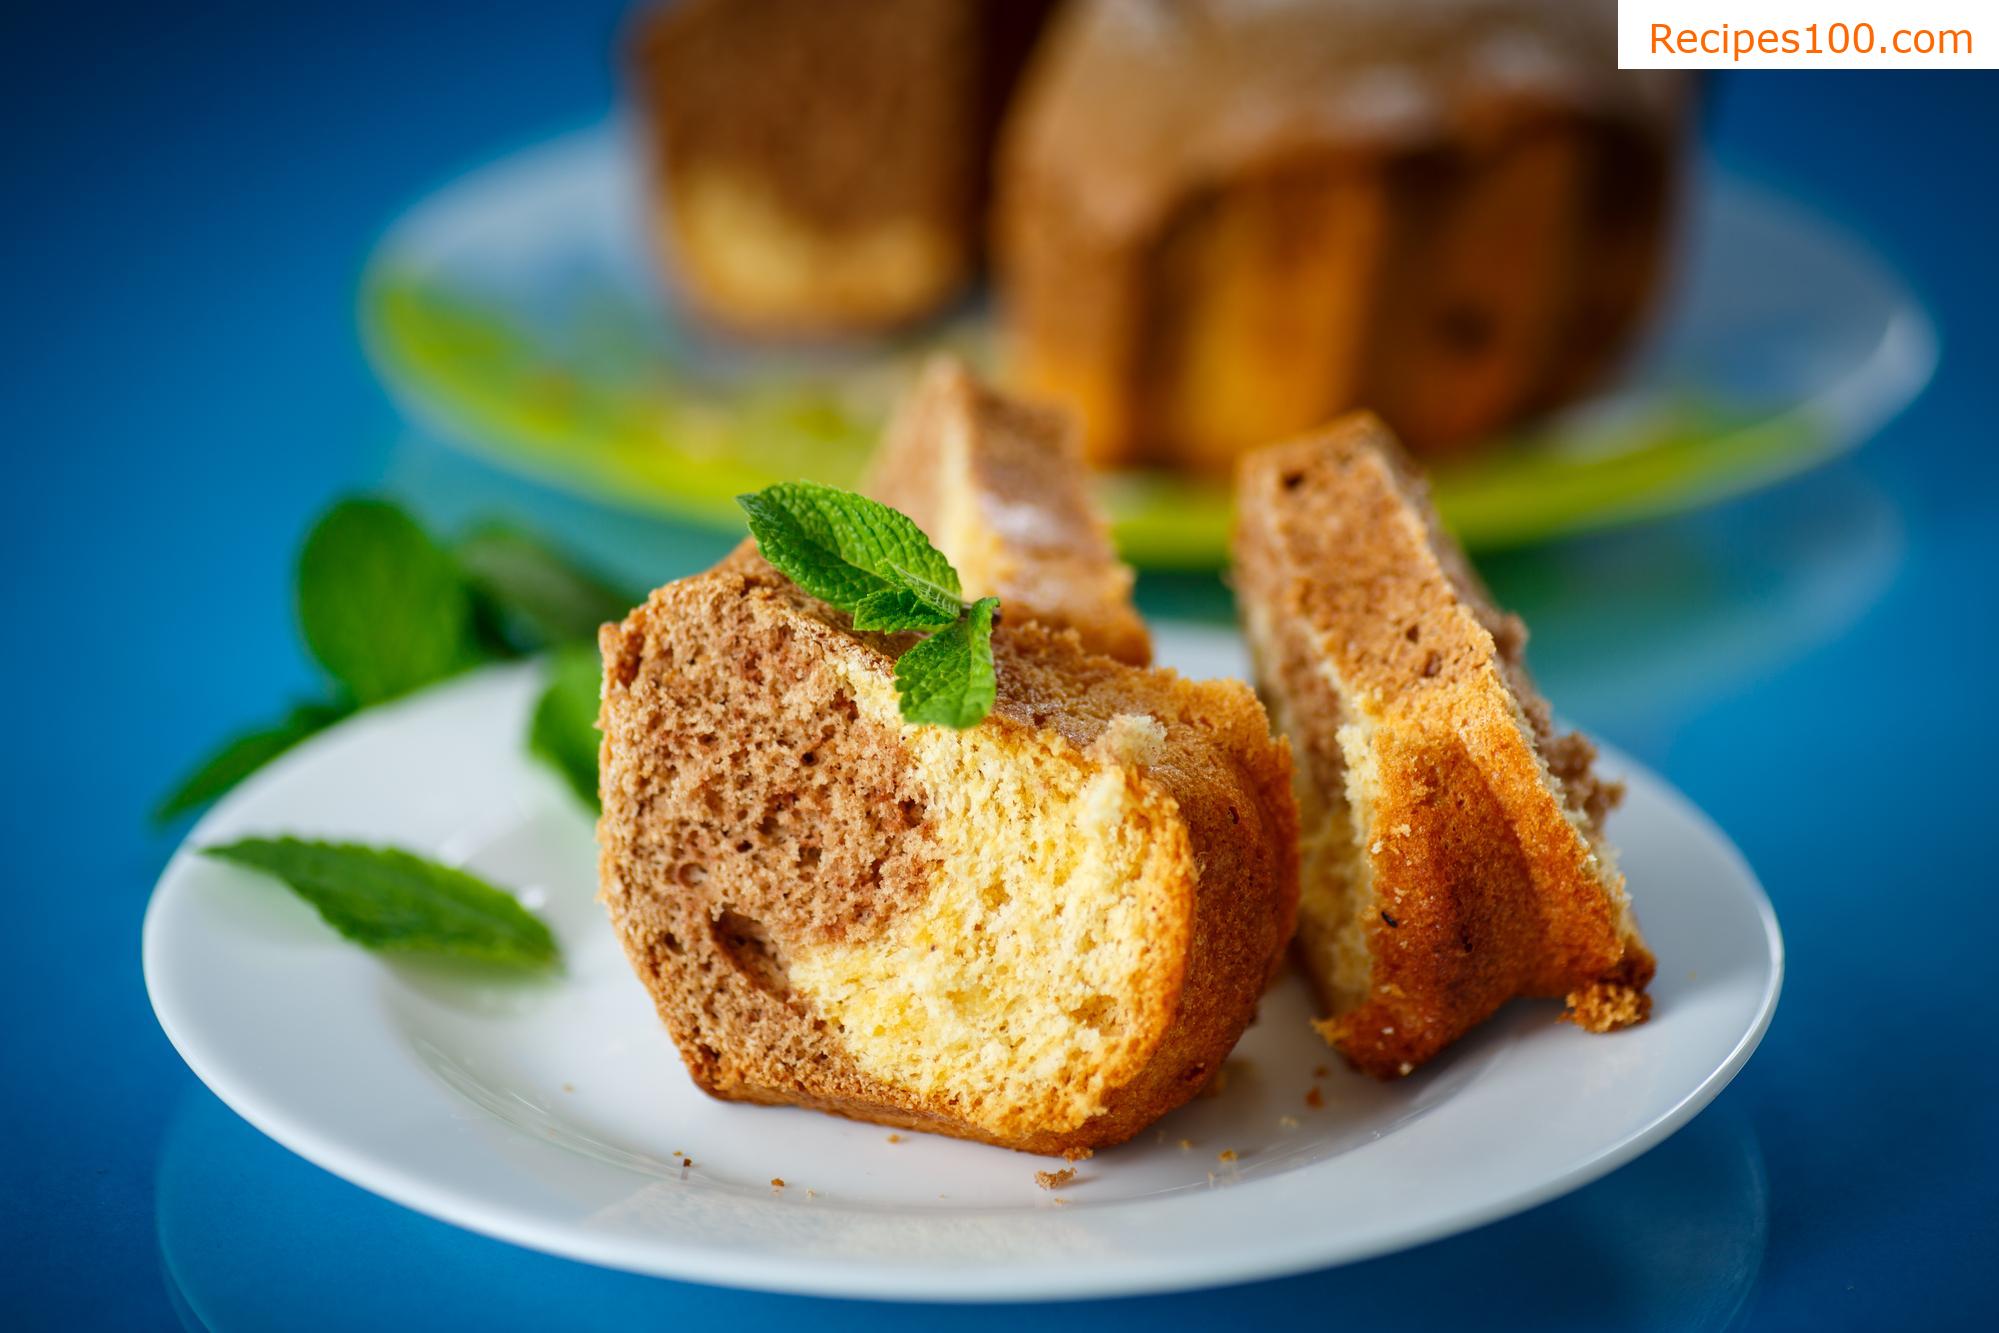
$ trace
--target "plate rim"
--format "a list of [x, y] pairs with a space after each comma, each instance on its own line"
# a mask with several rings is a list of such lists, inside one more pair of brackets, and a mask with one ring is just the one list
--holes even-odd
[[331, 730], [286, 754], [202, 817], [168, 861], [148, 900], [142, 931], [142, 966], [148, 999], [164, 1034], [196, 1077], [231, 1110], [284, 1148], [358, 1187], [425, 1215], [483, 1236], [588, 1264], [682, 1281], [787, 1294], [899, 1302], [1004, 1303], [1110, 1298], [1243, 1284], [1354, 1263], [1454, 1235], [1533, 1208], [1598, 1180], [1664, 1141], [1698, 1115], [1742, 1069], [1766, 1035], [1781, 997], [1786, 951], [1774, 908], [1746, 858], [1715, 821], [1663, 777], [1611, 746], [1601, 747], [1616, 766], [1646, 783], [1656, 797], [1693, 823], [1732, 866], [1762, 929], [1767, 973], [1752, 1021], [1712, 1070], [1647, 1122], [1561, 1171], [1464, 1209], [1440, 1208], [1374, 1229], [1359, 1243], [1328, 1243], [1302, 1228], [1250, 1252], [1218, 1248], [1196, 1260], [1137, 1254], [1062, 1268], [1039, 1267], [1028, 1284], [1011, 1268], [971, 1273], [964, 1264], [881, 1264], [832, 1255], [770, 1255], [740, 1250], [696, 1249], [672, 1238], [650, 1241], [581, 1230], [574, 1222], [549, 1220], [513, 1203], [482, 1197], [458, 1183], [439, 1182], [341, 1139], [258, 1084], [230, 1080], [212, 1035], [189, 1030], [175, 1011], [162, 941], [163, 923], [203, 835], [253, 794], [264, 780], [314, 761], [315, 752], [361, 726], [390, 727], [397, 712], [502, 676], [524, 677], [537, 666], [523, 662], [468, 673]]

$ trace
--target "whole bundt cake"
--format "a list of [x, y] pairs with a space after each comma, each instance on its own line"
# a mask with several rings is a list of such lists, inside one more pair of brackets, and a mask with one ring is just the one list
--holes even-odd
[[1632, 339], [1657, 285], [1680, 162], [1688, 84], [1677, 72], [1617, 70], [1614, 0], [1073, 0], [1044, 36], [1004, 130], [997, 169], [996, 250], [1012, 373], [1019, 386], [1072, 408], [1097, 461], [1225, 472], [1239, 454], [1361, 404], [1376, 409], [1418, 454], [1445, 456], [1594, 385]]

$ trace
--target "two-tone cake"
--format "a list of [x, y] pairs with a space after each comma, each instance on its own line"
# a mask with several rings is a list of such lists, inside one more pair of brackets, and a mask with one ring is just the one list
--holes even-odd
[[1297, 954], [1320, 994], [1323, 1034], [1356, 1066], [1385, 1078], [1409, 1073], [1516, 996], [1564, 997], [1571, 1020], [1595, 1032], [1643, 1020], [1655, 963], [1642, 942], [1602, 821], [1622, 792], [1593, 775], [1593, 749], [1581, 735], [1559, 733], [1522, 663], [1525, 627], [1497, 609], [1428, 503], [1424, 484], [1378, 419], [1359, 413], [1312, 437], [1256, 452], [1241, 467], [1233, 570], [1245, 632], [1271, 716], [1295, 745], [1301, 834], [1301, 897]]

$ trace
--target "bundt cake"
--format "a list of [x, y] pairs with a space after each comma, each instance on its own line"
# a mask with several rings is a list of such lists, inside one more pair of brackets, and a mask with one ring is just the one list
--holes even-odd
[[980, 383], [954, 358], [934, 358], [892, 423], [870, 467], [865, 493], [913, 518], [958, 572], [966, 599], [997, 595], [1013, 620], [1028, 617], [1075, 630], [1086, 648], [1139, 666], [1150, 662], [1150, 638], [1131, 601], [1133, 573], [1117, 559], [1107, 523], [1090, 495], [1088, 470], [1061, 414], [1006, 398]]
[[1657, 285], [1681, 151], [1685, 75], [1617, 69], [1614, 0], [1076, 0], [1052, 22], [1009, 113], [997, 164], [996, 258], [1013, 380], [1079, 413], [1094, 460], [1226, 472], [1240, 454], [1367, 403], [1424, 456], [1463, 451], [1507, 424], [1592, 386], [1628, 343]]
[[1258, 451], [1241, 463], [1234, 557], [1238, 598], [1262, 693], [1279, 728], [1296, 746], [1302, 858], [1298, 952], [1328, 1014], [1320, 1030], [1356, 1067], [1384, 1078], [1409, 1073], [1515, 996], [1566, 996], [1569, 1019], [1594, 1032], [1642, 1021], [1655, 964], [1640, 938], [1602, 821], [1622, 790], [1592, 775], [1593, 748], [1580, 735], [1559, 735], [1522, 664], [1523, 626], [1495, 610], [1461, 552], [1439, 527], [1422, 485], [1379, 420], [1360, 413], [1311, 438]]
[[1075, 1155], [1126, 1139], [1206, 1085], [1247, 1024], [1291, 933], [1296, 899], [1296, 826], [1287, 752], [1247, 687], [1197, 682], [1087, 652], [1072, 633], [1006, 617], [993, 636], [998, 702], [968, 730], [903, 723], [891, 673], [912, 637], [855, 632], [845, 615], [806, 595], [747, 544], [715, 570], [663, 587], [623, 622], [603, 629], [601, 888], [614, 927], [698, 1085], [719, 1098], [799, 1105], [1036, 1152]]
[[960, 290], [980, 265], [992, 141], [999, 113], [1051, 0], [868, 0], [867, 4], [803, 0], [686, 0], [645, 15], [634, 40], [634, 82], [654, 165], [657, 223], [670, 271], [692, 303], [719, 322], [753, 333], [820, 333], [886, 327], [927, 314]]

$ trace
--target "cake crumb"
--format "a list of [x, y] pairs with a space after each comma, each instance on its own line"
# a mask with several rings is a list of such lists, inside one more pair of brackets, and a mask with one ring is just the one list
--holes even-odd
[[1322, 1065], [1315, 1066], [1312, 1072], [1312, 1077], [1316, 1079], [1322, 1079], [1328, 1076], [1329, 1072], [1328, 1066]]
[[1075, 1168], [1070, 1167], [1054, 1171], [1037, 1171], [1034, 1177], [1037, 1184], [1045, 1190], [1055, 1190], [1073, 1181], [1077, 1173]]
[[1292, 1129], [1296, 1128], [1300, 1125], [1300, 1121], [1294, 1116], [1288, 1114], [1280, 1117], [1279, 1121], [1280, 1127], [1287, 1129]]
[[786, 1182], [780, 1177], [773, 1177], [770, 1182], [771, 1187], [775, 1190], [783, 1190], [786, 1186]]
[[575, 1085], [569, 1082], [562, 1083], [562, 1092], [573, 1094], [576, 1090]]
[[1614, 982], [1597, 982], [1569, 995], [1563, 1019], [1592, 1032], [1604, 1033], [1641, 1023], [1650, 1015], [1652, 996], [1630, 986]]
[[1166, 730], [1158, 720], [1148, 714], [1120, 713], [1112, 717], [1086, 753], [1100, 763], [1129, 767], [1147, 767], [1158, 763], [1165, 746]]
[[1314, 1110], [1321, 1109], [1324, 1104], [1323, 1096], [1318, 1086], [1313, 1086], [1305, 1094], [1304, 1099], [1306, 1106]]
[[898, 1144], [903, 1142], [903, 1136], [897, 1133], [891, 1133], [886, 1136], [886, 1141], [891, 1144]]
[[683, 1169], [692, 1167], [693, 1163], [690, 1157], [683, 1156], [680, 1163]]
[[1055, 1206], [1067, 1206], [1069, 1202], [1065, 1197], [1057, 1196], [1050, 1201]]
[[1226, 1149], [1218, 1153], [1218, 1161], [1225, 1163], [1235, 1163], [1238, 1159], [1238, 1153], [1232, 1149]]
[[818, 1197], [816, 1190], [809, 1188], [805, 1192], [805, 1196], [809, 1199]]
[[1178, 1147], [1183, 1152], [1191, 1150], [1194, 1145], [1191, 1140], [1183, 1138], [1178, 1141]]

